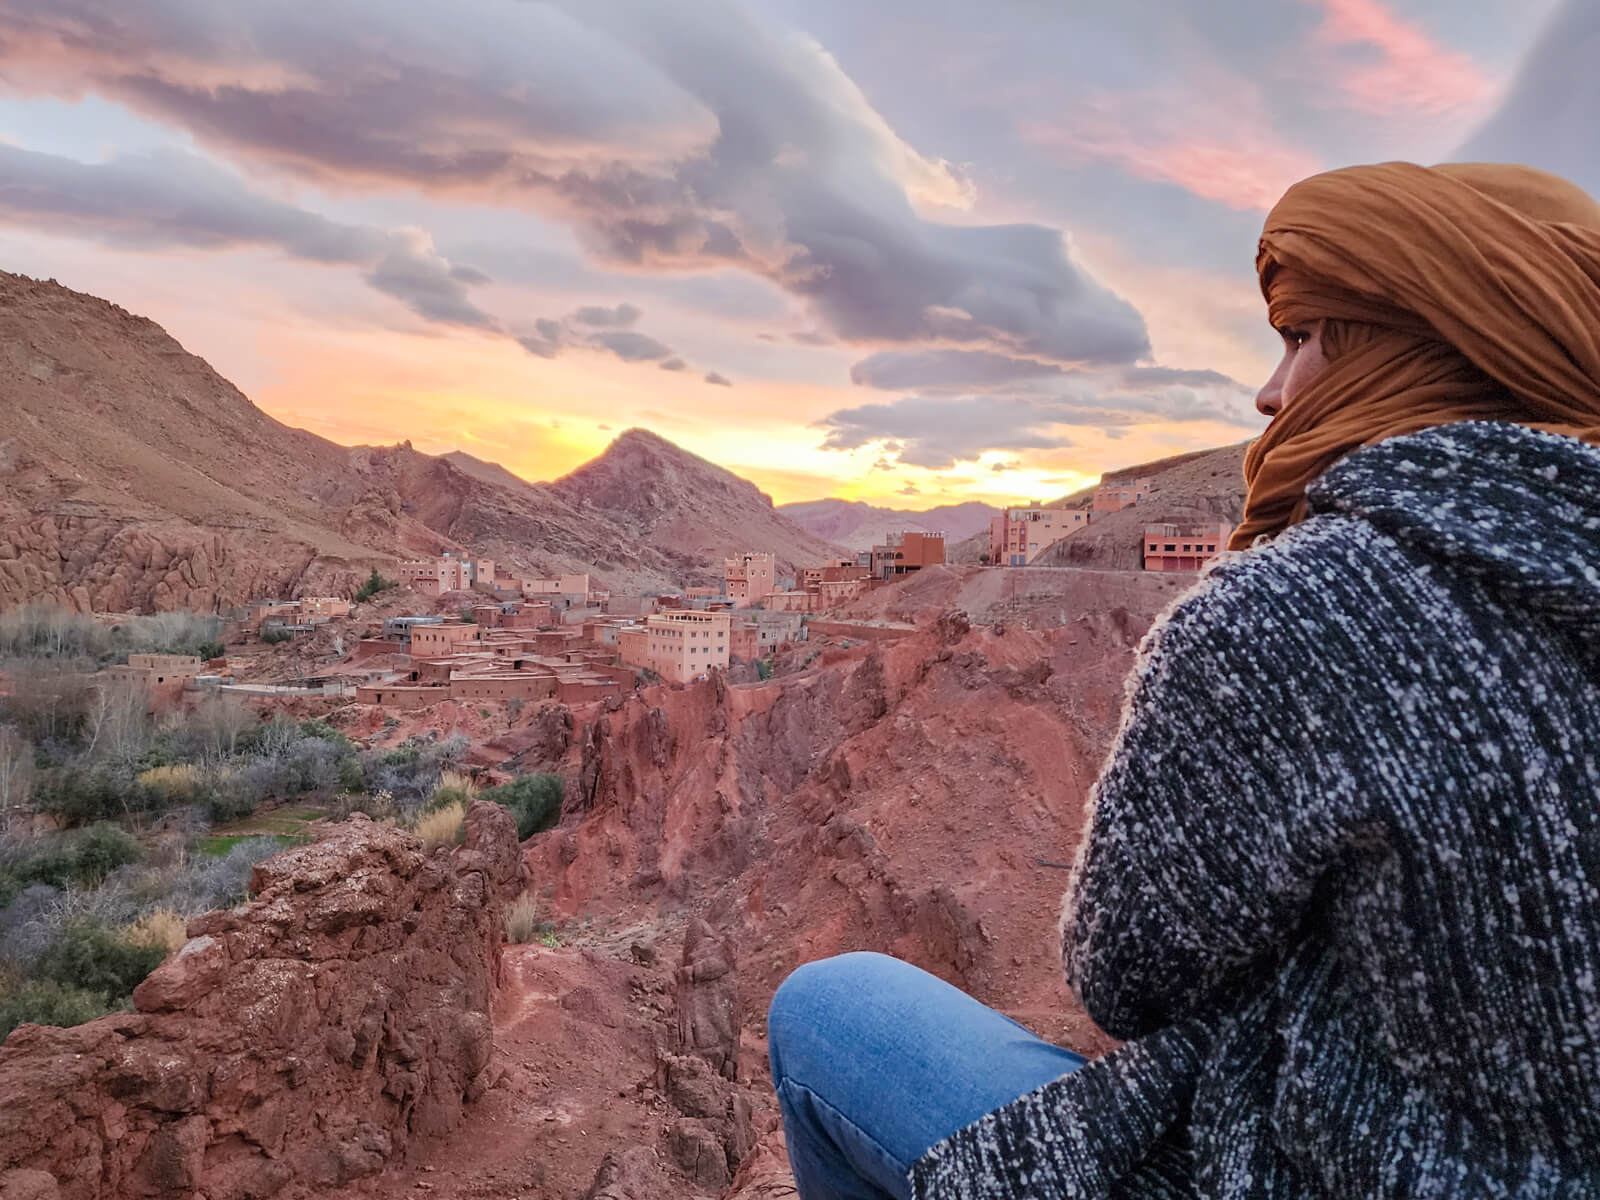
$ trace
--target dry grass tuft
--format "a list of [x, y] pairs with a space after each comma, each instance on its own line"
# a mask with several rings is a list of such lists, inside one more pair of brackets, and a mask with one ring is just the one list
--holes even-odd
[[170, 909], [162, 908], [151, 912], [127, 928], [127, 940], [135, 945], [161, 948], [169, 955], [181, 949], [187, 943], [186, 920]]
[[193, 763], [153, 767], [138, 774], [137, 783], [159, 796], [169, 804], [192, 803], [200, 791], [204, 782], [201, 769]]
[[524, 944], [533, 940], [538, 927], [536, 902], [532, 896], [525, 892], [503, 911], [503, 924], [506, 941], [513, 944]]
[[452, 845], [460, 842], [463, 832], [466, 807], [462, 801], [454, 801], [419, 816], [412, 829], [422, 841], [425, 847], [430, 849], [442, 845]]

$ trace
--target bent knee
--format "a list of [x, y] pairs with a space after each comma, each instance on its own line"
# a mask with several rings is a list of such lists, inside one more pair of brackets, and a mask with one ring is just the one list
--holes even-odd
[[814, 1039], [819, 1033], [837, 1032], [861, 1011], [863, 1004], [907, 974], [916, 974], [916, 969], [894, 958], [873, 952], [852, 952], [804, 964], [790, 973], [774, 994], [768, 1012], [768, 1038], [776, 1072], [784, 1048], [792, 1048]]

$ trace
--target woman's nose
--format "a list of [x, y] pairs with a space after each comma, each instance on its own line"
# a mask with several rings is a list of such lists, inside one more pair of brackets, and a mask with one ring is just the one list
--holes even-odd
[[1282, 407], [1282, 385], [1276, 375], [1257, 393], [1255, 404], [1259, 412], [1270, 417], [1275, 417]]

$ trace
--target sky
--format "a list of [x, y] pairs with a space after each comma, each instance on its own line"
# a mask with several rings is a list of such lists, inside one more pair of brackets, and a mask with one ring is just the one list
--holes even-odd
[[1516, 159], [1562, 172], [1600, 192], [1600, 156], [1588, 114], [1600, 109], [1600, 0], [582, 0], [0, 0], [0, 267], [64, 283], [153, 318], [275, 417], [341, 442], [466, 451], [538, 481], [569, 472], [626, 428], [642, 425], [754, 481], [781, 502], [835, 495], [913, 509], [971, 499], [1003, 504], [1058, 497], [1125, 465], [1252, 437], [1263, 426], [1252, 399], [1279, 352], [1252, 273], [1265, 211], [1294, 180], [1338, 165], [1377, 160]]

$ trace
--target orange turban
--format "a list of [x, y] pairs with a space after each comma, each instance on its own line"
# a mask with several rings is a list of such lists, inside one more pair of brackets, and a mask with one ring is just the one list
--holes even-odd
[[1600, 204], [1569, 182], [1531, 168], [1491, 164], [1450, 164], [1433, 167], [1392, 163], [1330, 171], [1293, 185], [1267, 216], [1256, 263], [1273, 326], [1305, 330], [1320, 321], [1328, 364], [1277, 416], [1247, 452], [1245, 515], [1229, 546], [1237, 550], [1304, 517], [1306, 485], [1355, 448], [1445, 423], [1477, 419], [1511, 421], [1600, 443]]

